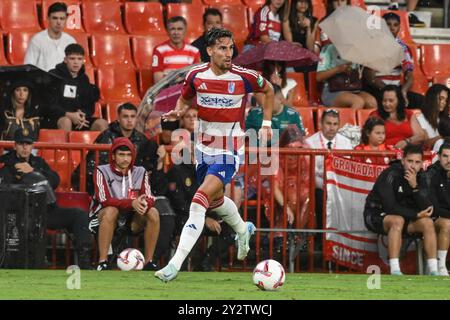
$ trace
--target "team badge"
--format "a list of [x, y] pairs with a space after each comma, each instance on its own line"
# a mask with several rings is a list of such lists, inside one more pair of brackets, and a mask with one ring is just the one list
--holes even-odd
[[228, 93], [232, 94], [233, 92], [234, 94], [235, 88], [235, 84], [234, 82], [230, 82], [228, 85]]
[[257, 79], [257, 83], [260, 88], [262, 88], [264, 84], [264, 80], [262, 76], [260, 74]]
[[22, 130], [23, 134], [23, 136], [28, 136], [29, 134], [29, 130], [27, 128], [23, 128], [23, 132]]
[[190, 178], [186, 178], [185, 183], [186, 186], [189, 187], [192, 185], [192, 182]]

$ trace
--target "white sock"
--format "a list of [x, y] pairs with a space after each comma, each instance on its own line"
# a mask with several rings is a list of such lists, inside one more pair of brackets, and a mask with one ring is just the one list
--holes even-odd
[[433, 272], [437, 272], [437, 259], [435, 258], [431, 258], [433, 259], [427, 259], [427, 263], [430, 273]]
[[[169, 263], [173, 264], [177, 270], [180, 270], [183, 263], [197, 241], [201, 234], [205, 223], [205, 214], [208, 206], [208, 201], [206, 195], [201, 192], [197, 192], [195, 195], [190, 207], [190, 211], [189, 218], [183, 227], [178, 246], [176, 251]], [[202, 204], [198, 203], [202, 201]]]
[[446, 264], [447, 250], [439, 250], [437, 251], [438, 261], [438, 267], [441, 268], [446, 268]]
[[[241, 234], [245, 233], [247, 228], [246, 224], [243, 220], [239, 213], [238, 209], [233, 201], [229, 198], [224, 196], [222, 205], [220, 205], [221, 199], [211, 204], [211, 209], [219, 215], [236, 233]], [[219, 205], [218, 208], [214, 206]]]
[[394, 259], [389, 259], [390, 269], [391, 273], [395, 271], [400, 271], [399, 258], [392, 258]]

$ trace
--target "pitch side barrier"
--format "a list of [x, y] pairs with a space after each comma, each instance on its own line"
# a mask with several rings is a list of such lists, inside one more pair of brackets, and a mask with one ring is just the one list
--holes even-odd
[[[266, 258], [277, 258], [292, 271], [315, 271], [318, 267], [325, 269], [325, 262], [322, 257], [321, 266], [315, 266], [315, 235], [329, 233], [366, 234], [366, 230], [327, 230], [322, 226], [316, 225], [315, 208], [316, 203], [315, 192], [316, 187], [315, 176], [315, 166], [317, 159], [330, 154], [353, 158], [362, 156], [387, 157], [395, 158], [397, 154], [391, 151], [382, 152], [374, 151], [332, 150], [277, 148], [270, 149], [262, 148], [246, 148], [245, 160], [237, 176], [243, 183], [243, 196], [241, 208], [244, 220], [252, 220], [257, 228], [255, 240], [256, 261]], [[73, 190], [70, 180], [71, 175], [76, 166], [75, 158], [79, 158], [80, 170], [80, 192], [86, 192], [86, 154], [90, 151], [95, 152], [97, 163], [99, 151], [108, 151], [111, 145], [71, 143], [57, 143], [35, 142], [34, 147], [60, 176], [69, 177], [65, 191]], [[293, 209], [294, 221], [292, 225], [288, 225], [288, 206], [276, 204], [280, 201], [284, 204], [289, 203]], [[0, 153], [13, 148], [15, 142], [5, 141], [0, 141]], [[172, 164], [171, 153], [172, 147], [168, 146], [165, 167], [166, 173]], [[236, 195], [239, 187], [234, 179], [231, 184], [231, 198]], [[230, 254], [229, 268], [235, 270], [236, 265], [235, 254]], [[326, 221], [325, 192], [324, 196], [322, 222]], [[281, 248], [273, 241], [282, 239]], [[244, 260], [242, 267], [247, 270], [247, 264]], [[325, 243], [325, 237], [322, 237], [322, 248]], [[276, 185], [281, 192], [276, 195]], [[278, 256], [274, 249], [281, 249]], [[326, 169], [324, 165], [323, 175], [326, 176]]]

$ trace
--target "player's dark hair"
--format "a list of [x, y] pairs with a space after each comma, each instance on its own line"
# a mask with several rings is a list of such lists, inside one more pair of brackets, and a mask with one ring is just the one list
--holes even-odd
[[125, 103], [121, 105], [118, 108], [118, 115], [120, 115], [120, 113], [124, 110], [130, 110], [138, 112], [137, 111], [137, 107], [131, 103]]
[[203, 15], [203, 24], [205, 24], [208, 16], [210, 15], [215, 16], [220, 16], [221, 22], [223, 19], [222, 13], [217, 9], [215, 8], [209, 8], [207, 9], [206, 9]]
[[167, 21], [166, 25], [166, 29], [168, 29], [168, 25], [171, 23], [181, 22], [186, 26], [187, 26], [187, 22], [185, 18], [181, 16], [176, 16], [169, 18]]
[[48, 11], [48, 16], [49, 18], [51, 14], [57, 12], [64, 12], [66, 15], [67, 17], [67, 5], [63, 2], [56, 2], [49, 6]]
[[361, 141], [364, 145], [368, 145], [369, 143], [369, 136], [375, 126], [381, 125], [384, 126], [385, 124], [384, 120], [381, 119], [376, 117], [369, 117], [364, 124], [361, 130]]
[[218, 39], [223, 38], [229, 38], [233, 39], [233, 33], [230, 31], [226, 29], [222, 28], [212, 28], [211, 30], [207, 32], [206, 37], [206, 41], [207, 47], [210, 47], [215, 45]]
[[450, 140], [445, 140], [443, 144], [441, 145], [439, 149], [438, 154], [441, 155], [444, 149], [446, 149], [450, 150]]
[[385, 21], [392, 20], [394, 20], [398, 22], [399, 23], [401, 23], [400, 16], [393, 12], [387, 12], [389, 13], [385, 13], [382, 17]]
[[76, 43], [72, 43], [74, 44], [69, 44], [65, 49], [65, 55], [66, 57], [73, 54], [84, 56], [85, 56], [85, 52], [84, 48], [80, 45]]
[[406, 147], [404, 148], [403, 153], [403, 157], [405, 158], [410, 154], [420, 154], [423, 158], [423, 149], [422, 145], [416, 145], [408, 143]]

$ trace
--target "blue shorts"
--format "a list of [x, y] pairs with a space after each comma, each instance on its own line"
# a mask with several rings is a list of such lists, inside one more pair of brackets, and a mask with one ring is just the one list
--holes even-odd
[[197, 163], [196, 168], [196, 175], [199, 185], [201, 185], [208, 174], [211, 174], [219, 178], [222, 182], [224, 186], [230, 182], [235, 174], [239, 169], [239, 157], [236, 155], [207, 155], [196, 148], [196, 159]]

